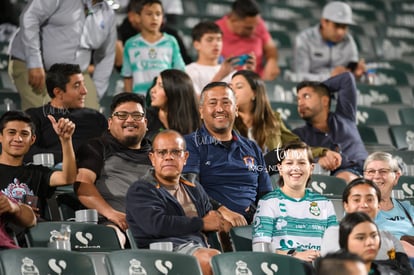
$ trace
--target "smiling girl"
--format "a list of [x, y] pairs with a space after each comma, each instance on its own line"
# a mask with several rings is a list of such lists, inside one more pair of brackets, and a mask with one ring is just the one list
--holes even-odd
[[280, 162], [278, 168], [280, 174], [279, 183], [279, 188], [266, 195], [259, 201], [254, 220], [253, 241], [253, 247], [260, 243], [270, 244], [268, 249], [277, 253], [296, 257], [307, 262], [311, 262], [320, 256], [321, 243], [323, 234], [328, 227], [336, 225], [337, 221], [334, 209], [332, 202], [323, 196], [312, 192], [306, 189], [310, 179], [314, 165], [311, 150], [304, 142], [293, 142], [285, 145], [283, 149], [279, 151], [280, 157]]

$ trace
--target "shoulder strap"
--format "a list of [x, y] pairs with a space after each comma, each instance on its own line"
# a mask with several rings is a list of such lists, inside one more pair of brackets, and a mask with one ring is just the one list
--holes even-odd
[[405, 214], [410, 221], [413, 226], [414, 226], [414, 224], [413, 220], [411, 216], [407, 210], [402, 203], [398, 200], [396, 200], [397, 202], [402, 208]]

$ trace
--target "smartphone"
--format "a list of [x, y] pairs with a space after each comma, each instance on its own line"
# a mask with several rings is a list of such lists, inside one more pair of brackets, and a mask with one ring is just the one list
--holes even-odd
[[37, 207], [38, 201], [38, 196], [30, 195], [24, 195], [23, 198], [22, 202], [32, 207]]
[[250, 57], [248, 54], [246, 54], [238, 56], [239, 60], [239, 61], [235, 64], [241, 66], [245, 65], [247, 61]]

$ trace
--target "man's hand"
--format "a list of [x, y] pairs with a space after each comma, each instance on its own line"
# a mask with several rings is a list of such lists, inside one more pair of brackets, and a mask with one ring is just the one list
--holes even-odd
[[106, 218], [118, 226], [121, 230], [126, 231], [126, 230], [128, 227], [128, 225], [126, 221], [126, 214], [115, 210], [113, 210]]
[[414, 257], [414, 246], [410, 243], [406, 241], [402, 240], [400, 240], [402, 246], [407, 255], [411, 258]]
[[308, 250], [300, 252], [296, 252], [296, 255], [295, 253], [294, 257], [302, 260], [306, 262], [312, 262], [317, 259], [316, 258], [320, 257], [320, 252], [316, 250], [310, 249], [312, 250]]
[[364, 59], [360, 59], [354, 71], [353, 72], [353, 73], [355, 77], [355, 78], [359, 80], [366, 71], [366, 66], [365, 61]]
[[206, 231], [221, 231], [223, 230], [224, 222], [222, 215], [217, 211], [210, 211], [202, 218], [203, 220], [203, 230]]
[[30, 227], [36, 224], [36, 217], [33, 211], [29, 205], [18, 203], [10, 199], [5, 195], [0, 193], [0, 216], [6, 213], [11, 215], [12, 219], [12, 222], [18, 225], [25, 227]]
[[230, 223], [234, 227], [238, 226], [242, 226], [247, 225], [247, 222], [243, 215], [240, 214], [236, 212], [232, 211], [226, 207], [225, 206], [221, 206], [218, 210], [224, 219]]
[[75, 130], [75, 125], [73, 122], [66, 118], [60, 118], [57, 122], [55, 119], [52, 115], [48, 115], [48, 117], [52, 124], [53, 128], [60, 139], [67, 140], [71, 138]]
[[12, 214], [15, 215], [20, 211], [20, 206], [16, 203], [12, 202], [6, 195], [0, 194], [0, 215], [6, 213]]
[[33, 89], [34, 92], [38, 94], [40, 94], [43, 90], [45, 87], [45, 72], [43, 68], [33, 68], [28, 70], [29, 76], [29, 81], [28, 79], [29, 84]]
[[219, 70], [215, 75], [211, 81], [213, 82], [216, 81], [221, 81], [228, 75], [233, 71], [234, 71], [237, 66], [236, 64], [238, 61], [238, 59], [234, 57], [229, 57], [222, 62]]
[[336, 169], [341, 165], [342, 159], [341, 155], [338, 153], [334, 151], [328, 150], [325, 155], [325, 156], [319, 158], [318, 162], [320, 166], [326, 170], [332, 171]]
[[246, 62], [242, 69], [247, 70], [255, 71], [257, 65], [256, 56], [254, 52], [250, 52], [252, 53], [249, 53], [249, 57]]

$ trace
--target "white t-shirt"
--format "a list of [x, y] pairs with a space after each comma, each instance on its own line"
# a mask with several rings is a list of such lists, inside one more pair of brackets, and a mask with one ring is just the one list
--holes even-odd
[[[210, 83], [213, 78], [219, 70], [221, 66], [220, 64], [218, 65], [213, 66], [207, 65], [202, 65], [195, 62], [188, 64], [185, 69], [186, 73], [189, 75], [193, 82], [195, 91], [199, 96], [201, 92], [204, 87], [205, 86], [209, 83]], [[232, 72], [223, 79], [221, 81], [227, 82], [228, 84], [231, 80], [231, 77], [234, 72]]]

